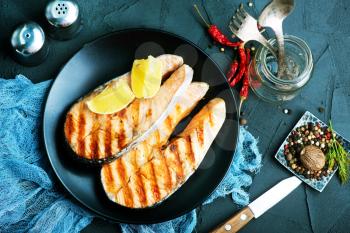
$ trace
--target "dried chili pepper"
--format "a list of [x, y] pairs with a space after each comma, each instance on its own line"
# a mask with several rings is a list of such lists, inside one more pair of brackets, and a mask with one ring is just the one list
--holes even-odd
[[229, 81], [230, 83], [236, 73], [237, 70], [239, 65], [238, 61], [235, 59], [231, 64], [229, 70], [226, 75], [228, 83]]
[[240, 67], [239, 71], [229, 84], [230, 84], [230, 87], [234, 87], [242, 78], [245, 72], [245, 70], [246, 70], [244, 66], [242, 68], [241, 64]]
[[248, 76], [248, 72], [247, 70], [244, 74], [243, 83], [242, 87], [240, 91], [240, 101], [238, 109], [239, 112], [241, 112], [241, 108], [243, 103], [247, 98], [249, 93], [249, 83]]
[[196, 4], [195, 3], [194, 7], [198, 14], [201, 18], [208, 28], [208, 32], [212, 39], [222, 45], [230, 47], [238, 47], [243, 42], [231, 42], [220, 30], [216, 25], [210, 25], [204, 18], [200, 12]]
[[209, 26], [208, 31], [209, 35], [211, 36], [213, 40], [223, 45], [230, 47], [235, 47], [239, 46], [242, 42], [231, 42], [219, 29], [216, 25], [207, 25]]
[[232, 81], [230, 81], [230, 86], [233, 87], [241, 80], [243, 76], [246, 71], [246, 67], [247, 59], [244, 47], [244, 46], [243, 42], [239, 47], [238, 50], [240, 61], [239, 66], [239, 70], [235, 77], [234, 77]]
[[248, 47], [246, 50], [246, 57], [248, 62], [246, 62], [245, 67], [245, 71], [243, 81], [243, 85], [240, 92], [241, 102], [243, 99], [243, 101], [248, 97], [249, 91], [249, 66], [250, 54], [250, 50]]
[[243, 85], [240, 91], [240, 96], [242, 100], [242, 97], [244, 101], [248, 96], [249, 92], [249, 85], [248, 72], [247, 70], [244, 74], [243, 83]]
[[[238, 46], [239, 62], [236, 60], [233, 61], [227, 74], [227, 79], [231, 87], [235, 86], [243, 77], [243, 84], [242, 88], [240, 92], [240, 101], [239, 110], [243, 102], [248, 96], [249, 90], [248, 68], [250, 60], [250, 49], [244, 50], [244, 43], [240, 41], [238, 42], [231, 42], [219, 29], [216, 25], [210, 25], [204, 18], [198, 9], [197, 5], [193, 5], [198, 14], [202, 19], [208, 28], [208, 32], [212, 39], [222, 45], [230, 47], [237, 48]], [[238, 73], [237, 71], [238, 68]]]

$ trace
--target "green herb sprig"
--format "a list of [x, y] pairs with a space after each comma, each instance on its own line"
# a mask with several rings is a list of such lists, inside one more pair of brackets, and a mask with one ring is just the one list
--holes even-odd
[[332, 124], [330, 120], [330, 127], [332, 138], [331, 136], [330, 142], [326, 156], [328, 163], [329, 169], [332, 171], [336, 163], [338, 166], [338, 175], [340, 179], [342, 184], [344, 184], [349, 181], [350, 173], [349, 165], [350, 163], [349, 154], [344, 148], [342, 144], [336, 139]]

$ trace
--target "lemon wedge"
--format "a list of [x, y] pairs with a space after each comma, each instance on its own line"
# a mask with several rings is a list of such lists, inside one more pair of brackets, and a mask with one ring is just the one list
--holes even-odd
[[126, 107], [130, 103], [134, 100], [135, 96], [132, 91], [126, 79], [122, 79], [112, 84], [107, 86], [103, 91], [88, 101], [87, 100], [87, 105], [90, 110], [95, 113], [102, 114], [111, 114], [119, 111]]
[[154, 96], [158, 91], [160, 87], [161, 83], [162, 75], [162, 62], [152, 56], [148, 56], [148, 58], [146, 59], [134, 60], [132, 69], [131, 74], [131, 86], [132, 90], [137, 98], [150, 98]]

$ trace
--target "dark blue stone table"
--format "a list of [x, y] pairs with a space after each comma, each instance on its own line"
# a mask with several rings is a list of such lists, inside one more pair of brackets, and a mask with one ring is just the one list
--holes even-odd
[[[308, 109], [322, 120], [327, 121], [331, 118], [337, 131], [350, 139], [350, 67], [347, 62], [350, 51], [350, 1], [346, 0], [331, 1], [327, 0], [296, 0], [296, 7], [292, 15], [286, 19], [284, 26], [285, 33], [295, 35], [304, 39], [311, 47], [314, 58], [314, 71], [311, 80], [297, 98], [281, 105], [272, 105], [262, 101], [252, 94], [244, 106], [249, 131], [260, 140], [259, 146], [264, 157], [262, 170], [254, 179], [250, 191], [252, 200], [257, 197], [280, 180], [291, 175], [272, 157], [285, 136], [304, 112]], [[83, 44], [109, 32], [127, 28], [140, 27], [163, 29], [183, 36], [197, 44], [207, 52], [226, 71], [232, 54], [228, 52], [222, 53], [216, 46], [210, 47], [211, 42], [202, 26], [194, 14], [192, 6], [195, 2], [206, 9], [211, 21], [221, 27], [225, 33], [230, 34], [227, 26], [230, 18], [240, 2], [236, 0], [217, 0], [197, 1], [179, 0], [175, 1], [165, 0], [112, 0], [78, 1], [81, 7], [84, 20], [84, 28], [80, 35], [72, 40], [64, 42], [50, 41], [51, 52], [47, 60], [39, 66], [29, 68], [16, 64], [10, 57], [5, 45], [8, 41], [11, 32], [16, 25], [27, 20], [39, 21], [45, 6], [45, 1], [3, 0], [0, 3], [0, 76], [10, 78], [21, 72], [35, 82], [54, 78], [60, 68]], [[350, 232], [350, 185], [341, 186], [337, 178], [333, 178], [328, 187], [321, 194], [303, 185], [298, 188], [286, 198], [258, 219], [252, 221], [242, 232]], [[240, 207], [233, 205], [231, 198], [222, 198], [212, 204], [198, 209], [199, 216], [196, 232], [207, 232], [220, 222], [237, 211]], [[118, 225], [97, 219], [83, 232], [116, 232]], [[255, 0], [254, 7], [245, 6], [255, 17], [268, 1], [264, 0]], [[291, 114], [287, 115], [282, 112], [284, 108], [291, 109]], [[324, 108], [323, 112], [317, 111], [320, 107]], [[247, 4], [246, 0], [242, 3]]]

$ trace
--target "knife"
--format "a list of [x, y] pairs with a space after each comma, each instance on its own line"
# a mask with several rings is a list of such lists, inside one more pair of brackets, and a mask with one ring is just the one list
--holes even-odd
[[231, 217], [224, 223], [215, 229], [212, 233], [230, 233], [239, 231], [243, 227], [251, 220], [259, 217], [276, 204], [284, 198], [299, 186], [303, 182], [295, 176], [288, 178], [281, 181], [274, 186], [244, 208], [239, 212], [232, 217]]

